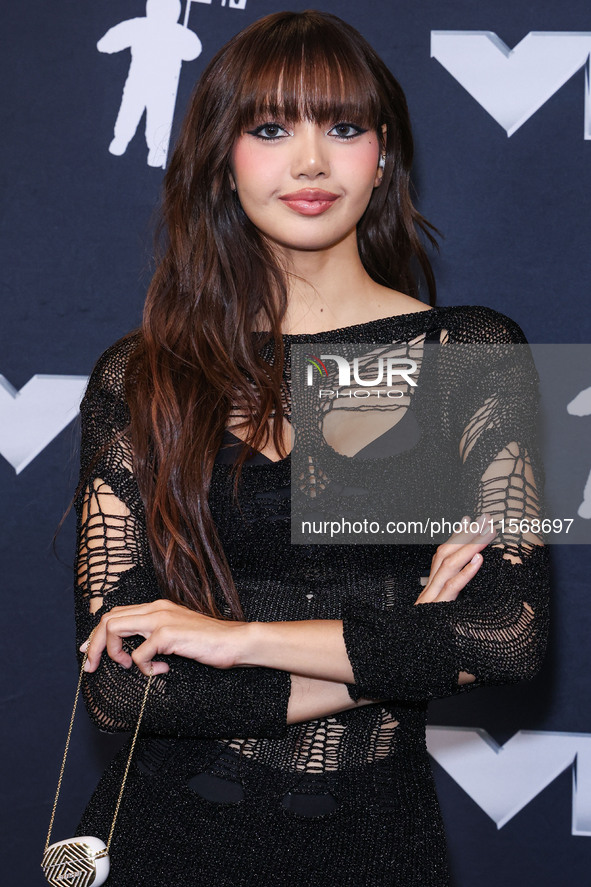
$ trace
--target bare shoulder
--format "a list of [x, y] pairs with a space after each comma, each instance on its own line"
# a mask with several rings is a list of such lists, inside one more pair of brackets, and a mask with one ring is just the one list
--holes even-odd
[[415, 298], [401, 292], [376, 284], [374, 289], [375, 301], [373, 307], [377, 312], [381, 311], [384, 316], [388, 315], [391, 316], [431, 310], [431, 306]]

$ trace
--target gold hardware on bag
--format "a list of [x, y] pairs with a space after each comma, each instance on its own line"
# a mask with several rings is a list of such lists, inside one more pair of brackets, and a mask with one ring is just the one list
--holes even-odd
[[106, 845], [100, 838], [85, 836], [71, 838], [49, 845], [70, 742], [72, 730], [90, 645], [96, 626], [89, 638], [80, 673], [61, 766], [41, 866], [46, 879], [53, 887], [101, 887], [108, 876], [110, 869], [109, 851], [130, 766], [153, 675], [153, 663], [151, 666], [142, 701], [111, 826]]

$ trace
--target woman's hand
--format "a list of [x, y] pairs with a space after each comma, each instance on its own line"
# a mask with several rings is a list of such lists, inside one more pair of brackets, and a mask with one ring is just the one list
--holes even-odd
[[[240, 647], [241, 630], [248, 623], [211, 618], [168, 600], [163, 599], [150, 603], [138, 605], [114, 607], [102, 617], [92, 635], [90, 645], [88, 639], [79, 649], [84, 653], [88, 646], [88, 655], [85, 670], [89, 672], [95, 671], [105, 648], [111, 658], [125, 668], [130, 668], [133, 663], [147, 676], [153, 663], [154, 675], [169, 672], [169, 665], [163, 662], [152, 662], [154, 656], [158, 654], [183, 656], [219, 668], [231, 668], [236, 664]], [[136, 635], [143, 636], [146, 640], [129, 655], [123, 650], [122, 639]]]
[[498, 534], [492, 526], [492, 516], [484, 514], [479, 520], [471, 523], [468, 516], [462, 517], [462, 523], [466, 526], [466, 530], [452, 535], [448, 541], [439, 545], [433, 559], [427, 584], [415, 602], [415, 605], [439, 601], [451, 601], [456, 599], [460, 592], [477, 572], [484, 560], [480, 553]]
[[[127, 669], [134, 664], [147, 676], [153, 664], [153, 674], [164, 674], [170, 669], [166, 662], [152, 662], [155, 655], [179, 655], [214, 667], [226, 669], [238, 666], [264, 665], [300, 673], [318, 679], [348, 681], [352, 679], [351, 667], [343, 646], [341, 621], [320, 620], [297, 623], [252, 623], [215, 619], [164, 599], [149, 604], [115, 607], [103, 615], [92, 636], [80, 649], [83, 653], [88, 647], [86, 671], [95, 671], [105, 648], [111, 658]], [[481, 551], [496, 535], [496, 531], [490, 529], [490, 517], [484, 515], [477, 527], [452, 535], [448, 541], [439, 546], [433, 559], [427, 584], [414, 604], [454, 600], [482, 565]], [[144, 637], [144, 642], [130, 655], [123, 650], [122, 638], [138, 635]], [[334, 635], [334, 648], [342, 652], [342, 670], [338, 666], [338, 658], [329, 642]], [[309, 641], [310, 651], [303, 642], [305, 636]], [[329, 661], [325, 663], [319, 649]]]

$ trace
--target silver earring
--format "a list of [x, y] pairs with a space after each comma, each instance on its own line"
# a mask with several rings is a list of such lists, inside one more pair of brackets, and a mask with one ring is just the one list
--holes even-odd
[[379, 168], [384, 169], [385, 168], [386, 156], [385, 154], [384, 154], [380, 156], [378, 167], [379, 165]]

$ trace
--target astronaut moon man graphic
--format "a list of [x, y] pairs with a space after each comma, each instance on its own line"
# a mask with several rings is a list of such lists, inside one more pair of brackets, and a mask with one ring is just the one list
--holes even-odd
[[110, 28], [97, 44], [99, 52], [114, 53], [130, 48], [131, 63], [114, 129], [114, 137], [109, 147], [110, 154], [123, 155], [136, 131], [145, 110], [146, 114], [145, 136], [148, 149], [148, 166], [165, 168], [182, 61], [196, 60], [202, 49], [201, 41], [193, 31], [178, 23], [181, 12], [181, 0], [147, 0], [145, 17], [131, 18]]
[[[581, 416], [587, 416], [591, 415], [591, 386], [581, 391], [567, 406], [567, 411], [570, 415]], [[591, 519], [591, 472], [590, 470], [585, 486], [583, 494], [583, 500], [580, 505], [577, 513], [582, 518], [587, 519]]]

